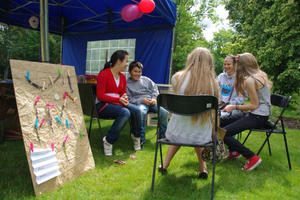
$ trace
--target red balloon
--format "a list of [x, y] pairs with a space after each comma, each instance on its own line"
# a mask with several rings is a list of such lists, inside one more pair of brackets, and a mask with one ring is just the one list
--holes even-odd
[[135, 4], [129, 4], [125, 6], [124, 6], [122, 10], [121, 11], [121, 16], [125, 21], [129, 22], [133, 21], [137, 17], [139, 13], [139, 9], [137, 5]]
[[153, 11], [155, 7], [155, 2], [152, 0], [142, 0], [139, 4], [138, 6], [139, 10], [145, 13], [149, 13]]

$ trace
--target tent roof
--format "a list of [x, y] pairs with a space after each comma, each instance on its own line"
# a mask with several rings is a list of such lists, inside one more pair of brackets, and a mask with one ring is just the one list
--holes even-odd
[[[168, 25], [175, 26], [176, 16], [176, 4], [171, 0], [154, 0], [155, 4], [155, 9], [149, 14], [144, 13], [142, 17], [131, 22], [124, 21], [121, 16], [121, 11], [123, 7], [129, 4], [137, 4], [142, 0], [48, 0], [49, 28], [49, 32], [52, 33], [61, 35], [64, 33], [78, 33], [104, 31], [109, 30], [132, 29], [163, 25]], [[39, 0], [0, 0], [0, 21], [9, 24], [26, 28], [32, 29], [29, 24], [30, 17], [35, 16], [39, 18], [40, 10]]]

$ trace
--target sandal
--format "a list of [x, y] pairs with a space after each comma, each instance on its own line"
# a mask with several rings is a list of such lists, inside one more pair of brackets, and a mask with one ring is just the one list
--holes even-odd
[[199, 179], [203, 179], [204, 180], [208, 179], [208, 173], [206, 172], [203, 172], [199, 173]]
[[106, 139], [106, 135], [103, 139], [103, 143], [104, 151], [105, 156], [112, 156], [112, 153], [113, 145], [107, 142]]
[[139, 137], [135, 137], [131, 132], [131, 137], [134, 143], [134, 150], [138, 151], [141, 150], [140, 138]]

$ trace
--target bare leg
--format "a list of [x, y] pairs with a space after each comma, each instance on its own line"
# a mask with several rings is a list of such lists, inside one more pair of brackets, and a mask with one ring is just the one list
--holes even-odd
[[207, 173], [207, 169], [206, 162], [205, 163], [202, 159], [202, 154], [203, 148], [195, 148], [195, 152], [196, 151], [199, 162], [199, 169], [200, 173], [205, 172]]
[[179, 150], [181, 146], [178, 146], [170, 145], [168, 149], [166, 157], [163, 163], [163, 168], [166, 169], [167, 169], [172, 159], [177, 152]]

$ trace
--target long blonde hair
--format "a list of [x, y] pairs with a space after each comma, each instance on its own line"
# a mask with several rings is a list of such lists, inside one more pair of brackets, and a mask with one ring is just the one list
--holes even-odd
[[[236, 68], [235, 83], [234, 83], [237, 95], [241, 95], [246, 96], [245, 91], [246, 86], [244, 81], [246, 76], [252, 76], [255, 74], [257, 74], [263, 77], [266, 82], [266, 83], [270, 90], [274, 84], [268, 79], [268, 75], [263, 71], [261, 70], [255, 57], [250, 53], [244, 53], [239, 55], [238, 63]], [[256, 80], [255, 83], [255, 88], [258, 89], [258, 86]]]
[[[219, 99], [219, 86], [216, 80], [216, 76], [214, 67], [213, 63], [214, 63], [213, 57], [209, 50], [205, 48], [198, 47], [189, 54], [187, 58], [186, 67], [182, 70], [176, 73], [175, 76], [176, 84], [174, 88], [174, 92], [179, 95], [180, 89], [189, 71], [190, 72], [189, 79], [183, 95], [211, 95], [215, 96]], [[206, 122], [213, 116], [211, 112], [207, 112], [202, 115], [202, 120], [200, 124]], [[200, 116], [192, 116], [192, 124], [196, 123]]]

